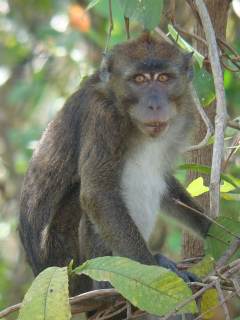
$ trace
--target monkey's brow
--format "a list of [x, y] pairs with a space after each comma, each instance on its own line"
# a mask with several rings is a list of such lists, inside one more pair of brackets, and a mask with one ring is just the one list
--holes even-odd
[[168, 69], [171, 67], [172, 67], [172, 63], [165, 59], [145, 59], [138, 63], [137, 62], [136, 68], [137, 70], [148, 71], [160, 71]]

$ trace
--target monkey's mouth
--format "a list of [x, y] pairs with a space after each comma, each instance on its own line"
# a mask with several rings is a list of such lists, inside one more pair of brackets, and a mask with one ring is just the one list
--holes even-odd
[[144, 124], [144, 128], [146, 132], [152, 136], [154, 136], [158, 135], [164, 131], [168, 128], [169, 124], [168, 122], [154, 121], [150, 122], [145, 122]]

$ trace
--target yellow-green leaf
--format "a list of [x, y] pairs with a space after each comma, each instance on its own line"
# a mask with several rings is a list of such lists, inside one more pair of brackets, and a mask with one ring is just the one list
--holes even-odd
[[200, 195], [209, 191], [209, 188], [204, 185], [203, 179], [204, 178], [200, 177], [194, 180], [188, 185], [187, 190], [191, 195], [193, 197], [195, 197]]
[[200, 278], [202, 278], [206, 276], [212, 271], [213, 271], [214, 267], [214, 258], [208, 255], [204, 257], [203, 260], [198, 263], [192, 267], [187, 270], [195, 274]]
[[[74, 270], [77, 274], [83, 273], [98, 281], [108, 281], [128, 300], [134, 305], [141, 309], [153, 314], [161, 316], [175, 309], [177, 305], [193, 295], [187, 284], [174, 273], [164, 268], [156, 266], [147, 266], [123, 257], [101, 257], [86, 262]], [[181, 309], [181, 313], [192, 313], [196, 312], [196, 305], [194, 300]]]
[[19, 315], [18, 320], [28, 320], [32, 319], [37, 320], [69, 320], [71, 317], [69, 302], [68, 285], [68, 280], [67, 267], [62, 268], [56, 267], [49, 267], [39, 274], [30, 287], [25, 296], [23, 302]]
[[194, 48], [185, 40], [180, 36], [178, 32], [173, 26], [174, 25], [168, 24], [168, 30], [173, 39], [176, 41], [179, 46], [188, 52], [193, 52], [193, 55], [196, 60], [198, 63], [201, 68], [203, 66], [204, 56], [202, 55]]
[[202, 319], [209, 319], [213, 318], [214, 314], [214, 310], [210, 311], [207, 311], [210, 309], [215, 307], [219, 305], [218, 295], [216, 289], [207, 289], [203, 294], [201, 300], [200, 310], [203, 315]]
[[224, 181], [222, 185], [220, 187], [220, 192], [225, 193], [235, 190], [236, 188], [231, 184], [226, 181]]

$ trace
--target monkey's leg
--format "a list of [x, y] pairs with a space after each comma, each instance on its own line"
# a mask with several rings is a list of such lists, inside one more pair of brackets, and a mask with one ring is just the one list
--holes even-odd
[[202, 209], [198, 205], [191, 197], [179, 182], [172, 176], [168, 176], [166, 180], [167, 184], [167, 192], [164, 196], [162, 200], [162, 209], [176, 219], [183, 225], [190, 228], [193, 231], [200, 237], [205, 238], [209, 229], [211, 223], [207, 217], [202, 213]]
[[[29, 262], [35, 275], [36, 275], [44, 269], [50, 266], [66, 266], [72, 259], [77, 265], [79, 262], [78, 226], [81, 214], [81, 210], [79, 202], [79, 185], [71, 187], [62, 199], [55, 209], [51, 207], [48, 209], [42, 200], [43, 207], [32, 208], [35, 216], [30, 219], [27, 215], [22, 214], [20, 218], [20, 225], [19, 232], [28, 257]], [[52, 220], [51, 220], [47, 210], [51, 211]], [[44, 217], [47, 221], [42, 222]], [[36, 219], [33, 222], [32, 219]]]
[[83, 214], [81, 218], [81, 219], [79, 227], [79, 240], [80, 260], [82, 264], [84, 261], [98, 257], [105, 256], [111, 256], [112, 252], [110, 248], [107, 248], [106, 244], [101, 238], [99, 234], [94, 226], [91, 222], [86, 214]]
[[[111, 249], [106, 247], [106, 245], [97, 232], [96, 229], [85, 214], [84, 213], [80, 221], [79, 232], [80, 254], [80, 260], [82, 264], [84, 261], [98, 257], [107, 256], [111, 256], [112, 254]], [[92, 289], [100, 289], [109, 288], [111, 287], [109, 283], [104, 281], [100, 282], [95, 282], [94, 280], [93, 284]]]

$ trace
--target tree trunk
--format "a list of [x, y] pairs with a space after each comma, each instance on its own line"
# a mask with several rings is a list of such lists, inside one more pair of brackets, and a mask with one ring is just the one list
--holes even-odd
[[[226, 36], [226, 31], [228, 12], [229, 6], [231, 1], [227, 0], [205, 0], [211, 19], [215, 31], [217, 36], [218, 37], [224, 40]], [[203, 255], [203, 242], [197, 239], [191, 235], [187, 232], [184, 232], [183, 243], [183, 255], [185, 258], [195, 256]], [[208, 146], [199, 150], [193, 151], [190, 153], [188, 160], [189, 163], [195, 163], [204, 165], [211, 166], [212, 156], [212, 147]], [[198, 116], [198, 124], [196, 130], [195, 129], [194, 144], [196, 144], [202, 140], [205, 135], [206, 131], [205, 125], [201, 119], [199, 114]], [[206, 213], [209, 213], [209, 192], [197, 198], [201, 206], [205, 209]], [[205, 109], [211, 122], [214, 124], [215, 110], [215, 102]], [[198, 20], [196, 18], [195, 32], [199, 37], [205, 38], [203, 30]], [[208, 49], [201, 42], [197, 42], [197, 50], [207, 57]], [[191, 181], [195, 179], [199, 176], [196, 172], [189, 172], [188, 179]], [[205, 175], [201, 174], [203, 176], [206, 185], [209, 185], [209, 175]], [[188, 0], [189, 4], [194, 7], [194, 1]]]

